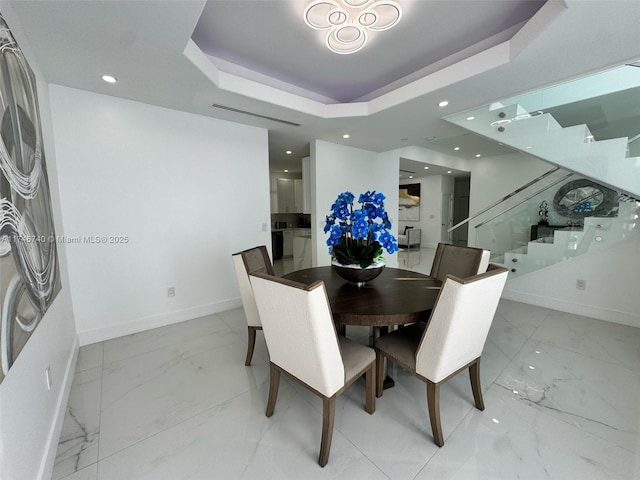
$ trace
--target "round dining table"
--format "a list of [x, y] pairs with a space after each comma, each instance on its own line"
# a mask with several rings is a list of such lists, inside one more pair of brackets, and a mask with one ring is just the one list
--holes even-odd
[[287, 279], [306, 284], [319, 280], [324, 282], [334, 321], [340, 324], [379, 327], [386, 327], [428, 320], [431, 310], [434, 305], [441, 286], [441, 281], [435, 278], [415, 271], [386, 267], [379, 276], [362, 286], [352, 284], [343, 279], [329, 266], [324, 266], [295, 271], [283, 276]]
[[[349, 283], [338, 275], [330, 266], [324, 266], [295, 271], [282, 277], [297, 282], [307, 284], [320, 280], [324, 282], [333, 318], [342, 334], [346, 325], [368, 326], [372, 327], [371, 347], [375, 345], [375, 339], [387, 332], [390, 326], [406, 324], [421, 321], [427, 321], [438, 296], [442, 282], [436, 278], [413, 271], [386, 267], [378, 277], [361, 286]], [[387, 375], [384, 381], [384, 389], [393, 387], [395, 382]]]

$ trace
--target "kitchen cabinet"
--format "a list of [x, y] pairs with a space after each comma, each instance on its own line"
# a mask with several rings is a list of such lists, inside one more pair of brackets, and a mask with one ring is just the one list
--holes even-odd
[[293, 246], [294, 230], [283, 230], [283, 257], [289, 257], [293, 256]]
[[277, 178], [276, 182], [277, 186], [277, 210], [273, 213], [302, 213], [304, 210], [304, 204], [305, 200], [304, 195], [304, 187], [303, 180], [301, 179]]
[[295, 213], [295, 201], [294, 180], [287, 178], [277, 178], [277, 204], [278, 206], [277, 213]]

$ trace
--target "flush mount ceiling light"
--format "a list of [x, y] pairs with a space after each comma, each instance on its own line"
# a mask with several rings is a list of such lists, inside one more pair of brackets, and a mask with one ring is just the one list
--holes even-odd
[[101, 76], [102, 80], [108, 83], [116, 83], [117, 81], [117, 80], [114, 76], [108, 75], [107, 76], [106, 74]]
[[304, 21], [312, 28], [319, 30], [327, 30], [326, 44], [329, 49], [338, 54], [349, 54], [357, 52], [366, 44], [368, 32], [382, 31], [390, 28], [399, 22], [402, 12], [399, 4], [389, 0], [314, 0], [304, 9]]

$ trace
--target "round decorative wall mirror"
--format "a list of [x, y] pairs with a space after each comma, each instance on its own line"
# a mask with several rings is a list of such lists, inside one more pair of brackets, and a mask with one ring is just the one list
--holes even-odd
[[579, 179], [567, 183], [560, 188], [555, 195], [553, 201], [554, 208], [558, 214], [568, 217], [575, 218], [582, 218], [590, 216], [607, 216], [616, 207], [618, 194], [615, 191], [587, 179]]

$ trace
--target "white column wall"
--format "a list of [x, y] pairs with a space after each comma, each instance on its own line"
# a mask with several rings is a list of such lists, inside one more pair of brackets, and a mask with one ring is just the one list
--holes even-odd
[[[61, 198], [66, 236], [80, 239], [80, 243], [68, 245], [69, 272], [75, 314], [81, 345], [200, 316], [241, 305], [231, 260], [231, 253], [263, 243], [270, 249], [268, 147], [267, 130], [260, 129], [70, 88], [52, 85], [50, 90], [56, 149], [60, 159]], [[107, 237], [107, 243], [90, 243], [84, 239]], [[175, 287], [175, 297], [168, 298], [166, 289]]]
[[[315, 139], [311, 144], [311, 183], [312, 259], [314, 266], [330, 265], [330, 258], [326, 244], [327, 235], [323, 231], [326, 215], [330, 214], [330, 208], [339, 194], [344, 191], [351, 191], [356, 197], [356, 202], [360, 193], [370, 190], [381, 192], [386, 196], [385, 205], [394, 230], [397, 229], [398, 215], [398, 183], [399, 157], [392, 154], [388, 155], [331, 143]], [[397, 254], [390, 255], [385, 252], [385, 257], [389, 266], [397, 266]]]

